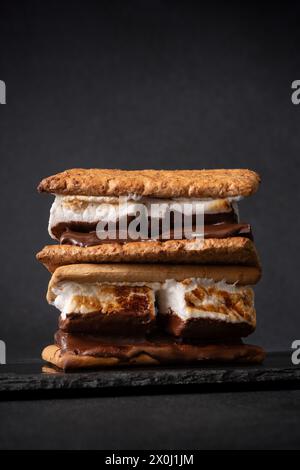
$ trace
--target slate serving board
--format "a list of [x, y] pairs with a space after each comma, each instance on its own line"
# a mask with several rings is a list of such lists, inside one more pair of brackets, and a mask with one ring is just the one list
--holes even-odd
[[0, 398], [18, 397], [22, 398], [26, 395], [35, 394], [42, 395], [53, 391], [57, 395], [63, 395], [67, 392], [77, 395], [86, 391], [97, 393], [110, 390], [116, 393], [120, 390], [138, 393], [150, 387], [155, 390], [165, 388], [168, 392], [191, 386], [201, 388], [226, 386], [233, 390], [241, 386], [253, 388], [276, 387], [300, 387], [300, 366], [292, 365], [290, 352], [283, 353], [269, 353], [263, 365], [248, 366], [244, 365], [216, 365], [181, 367], [159, 367], [110, 369], [94, 371], [72, 372], [65, 373], [52, 370], [43, 371], [44, 364], [40, 362], [0, 365]]

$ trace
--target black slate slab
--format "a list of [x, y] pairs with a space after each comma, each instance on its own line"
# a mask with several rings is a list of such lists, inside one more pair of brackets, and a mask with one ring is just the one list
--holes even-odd
[[178, 387], [196, 386], [200, 389], [210, 387], [226, 386], [233, 390], [241, 386], [261, 388], [266, 386], [273, 387], [283, 386], [288, 387], [300, 386], [300, 366], [294, 366], [291, 361], [291, 353], [269, 353], [263, 365], [248, 366], [244, 365], [227, 366], [223, 365], [195, 366], [186, 367], [128, 368], [92, 371], [74, 372], [67, 373], [42, 369], [46, 365], [41, 363], [13, 364], [0, 366], [0, 398], [19, 395], [20, 399], [25, 394], [40, 394], [54, 392], [62, 395], [68, 392], [79, 394], [85, 391], [95, 392], [113, 390], [115, 394], [120, 389], [139, 393], [146, 388], [158, 389], [167, 388], [168, 392], [178, 390]]

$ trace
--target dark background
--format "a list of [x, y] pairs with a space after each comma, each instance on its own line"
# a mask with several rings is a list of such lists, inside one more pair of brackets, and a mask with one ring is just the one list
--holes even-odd
[[1, 299], [0, 338], [6, 341], [8, 360], [38, 357], [43, 346], [51, 342], [57, 324], [58, 312], [46, 304], [45, 295], [49, 274], [35, 259], [35, 253], [48, 242], [47, 225], [52, 198], [37, 194], [35, 188], [41, 178], [70, 167], [169, 168], [253, 168], [262, 175], [262, 184], [259, 193], [240, 205], [242, 218], [252, 223], [264, 270], [263, 279], [256, 288], [258, 327], [250, 341], [270, 349], [289, 349], [292, 341], [300, 336], [299, 287], [299, 229], [300, 107], [291, 103], [291, 81], [300, 78], [300, 56], [299, 7], [296, 3], [244, 2], [185, 2], [151, 0], [142, 2], [42, 1], [0, 1], [0, 78], [7, 84], [7, 104], [0, 107], [1, 207]]

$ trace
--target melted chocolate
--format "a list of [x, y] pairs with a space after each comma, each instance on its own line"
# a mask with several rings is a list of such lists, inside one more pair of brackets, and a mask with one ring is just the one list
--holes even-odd
[[204, 238], [224, 238], [240, 236], [243, 237], [253, 239], [253, 237], [250, 224], [240, 223], [229, 224], [227, 223], [222, 223], [214, 225], [204, 225]]
[[[69, 230], [75, 232], [87, 233], [92, 232], [96, 230], [97, 223], [79, 222], [72, 221], [68, 222], [62, 222], [57, 224], [51, 228], [53, 235], [59, 240], [63, 233]], [[238, 222], [236, 213], [232, 210], [233, 211], [228, 212], [213, 214], [204, 214], [204, 225], [208, 225], [217, 224], [221, 223], [234, 224]], [[172, 218], [174, 221], [174, 214], [171, 214], [170, 224], [170, 228], [173, 229], [172, 222]], [[128, 217], [127, 219], [128, 225], [135, 218], [133, 217]], [[149, 217], [149, 234], [151, 231], [151, 220]], [[196, 222], [195, 216], [193, 219], [194, 226]], [[117, 221], [117, 232], [119, 228]]]
[[[84, 247], [98, 245], [104, 243], [113, 243], [111, 242], [125, 243], [137, 241], [141, 241], [144, 239], [135, 240], [124, 237], [128, 234], [117, 233], [118, 238], [112, 239], [103, 239], [98, 238], [96, 231], [91, 231], [86, 233], [69, 230], [64, 231], [60, 238], [60, 244], [66, 244]], [[204, 225], [204, 238], [224, 238], [240, 236], [252, 239], [252, 234], [250, 224], [236, 224], [220, 223], [222, 224], [210, 225]], [[161, 234], [159, 240], [164, 241], [170, 239], [174, 239], [174, 231], [170, 230], [170, 237], [164, 237], [164, 234]]]
[[232, 351], [232, 348], [239, 348], [244, 346], [240, 340], [235, 340], [223, 342], [214, 342], [214, 344], [206, 342], [184, 342], [168, 336], [154, 336], [147, 338], [103, 337], [99, 336], [77, 335], [66, 333], [59, 330], [55, 336], [56, 343], [61, 349], [62, 353], [69, 353], [82, 356], [105, 357], [116, 357], [123, 361], [127, 361], [141, 354], [146, 354], [162, 363], [165, 362], [195, 361], [207, 353], [213, 358], [214, 355], [220, 357], [220, 347], [226, 360], [226, 352]]

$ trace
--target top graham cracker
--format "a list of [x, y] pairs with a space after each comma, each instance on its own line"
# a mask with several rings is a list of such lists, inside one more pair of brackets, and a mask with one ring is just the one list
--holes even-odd
[[169, 198], [222, 198], [242, 196], [249, 196], [257, 191], [260, 181], [260, 176], [255, 172], [247, 169], [183, 170], [130, 170], [108, 169], [71, 169], [43, 179], [39, 185], [37, 191], [65, 195], [112, 196], [136, 195], [146, 197]]

